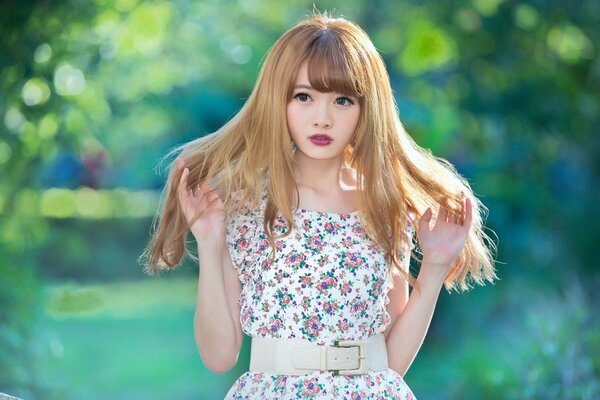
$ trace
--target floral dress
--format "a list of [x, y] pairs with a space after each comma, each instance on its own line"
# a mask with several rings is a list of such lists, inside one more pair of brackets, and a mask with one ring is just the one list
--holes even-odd
[[[287, 338], [304, 338], [321, 345], [332, 345], [335, 340], [361, 340], [384, 332], [391, 320], [385, 308], [389, 301], [388, 269], [383, 250], [366, 234], [361, 225], [358, 211], [340, 214], [298, 209], [294, 211], [295, 226], [290, 235], [276, 240], [277, 258], [270, 264], [271, 248], [264, 232], [262, 219], [266, 197], [264, 193], [255, 211], [244, 206], [227, 220], [227, 246], [243, 287], [239, 300], [241, 325], [245, 334], [254, 337]], [[414, 399], [412, 392], [398, 373], [389, 368], [383, 371], [369, 371], [367, 375], [336, 376], [330, 371], [317, 371], [301, 376], [295, 376], [248, 371], [237, 379], [227, 393], [225, 399]], [[408, 263], [410, 251], [413, 247], [414, 227], [408, 222], [406, 229], [410, 239], [410, 245], [403, 254], [402, 264]], [[286, 230], [285, 221], [278, 213], [274, 229], [278, 235]]]

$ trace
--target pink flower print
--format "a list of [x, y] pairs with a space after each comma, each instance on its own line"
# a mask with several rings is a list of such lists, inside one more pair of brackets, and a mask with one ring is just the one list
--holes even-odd
[[302, 387], [302, 393], [306, 396], [313, 396], [321, 392], [321, 387], [313, 382], [309, 379], [308, 379], [303, 382]]
[[307, 232], [310, 230], [310, 225], [308, 224], [306, 219], [304, 220], [303, 221], [303, 229], [306, 233]]
[[364, 232], [363, 228], [357, 225], [358, 226], [354, 226], [352, 230], [354, 234], [359, 235], [357, 236], [362, 236]]
[[317, 290], [320, 292], [327, 289], [328, 287], [328, 285], [327, 280], [322, 280], [317, 286]]
[[306, 256], [302, 253], [293, 253], [288, 257], [286, 257], [286, 264], [290, 265], [291, 266], [295, 269], [297, 269], [303, 266], [305, 262]]
[[373, 297], [379, 297], [379, 296], [382, 292], [382, 285], [383, 281], [381, 279], [377, 279], [372, 285], [372, 289], [370, 295]]
[[246, 249], [248, 248], [249, 244], [247, 240], [243, 237], [240, 237], [236, 242], [235, 247], [237, 250]]
[[272, 318], [271, 323], [269, 330], [271, 334], [276, 334], [280, 328], [284, 326], [280, 319], [273, 319]]
[[381, 315], [380, 316], [379, 318], [381, 325], [387, 326], [390, 323], [391, 319], [391, 318], [387, 312], [386, 312]]
[[341, 291], [342, 294], [347, 294], [353, 291], [349, 283], [345, 282], [342, 286]]
[[333, 225], [331, 223], [327, 223], [324, 225], [324, 229], [329, 232], [332, 232], [333, 230]]
[[352, 252], [342, 252], [341, 257], [340, 266], [344, 266], [348, 267], [353, 270], [354, 269], [363, 265], [364, 264], [364, 260], [356, 253]]
[[339, 322], [338, 323], [337, 325], [340, 330], [344, 332], [347, 332], [349, 329], [348, 320], [345, 318]]
[[323, 250], [322, 239], [319, 235], [312, 237], [309, 240], [309, 246], [312, 250], [316, 252], [320, 252]]
[[261, 262], [260, 266], [262, 270], [268, 270], [271, 264], [272, 263], [268, 260], [270, 259], [266, 259]]
[[276, 383], [278, 387], [283, 385], [284, 381], [286, 380], [286, 376], [282, 375], [279, 375], [278, 379], [277, 379]]
[[305, 321], [305, 328], [308, 335], [312, 337], [317, 337], [322, 330], [323, 330], [323, 326], [320, 323], [320, 317], [317, 315], [313, 315], [312, 317], [306, 320]]
[[302, 301], [302, 306], [305, 311], [308, 309], [309, 305], [309, 297], [307, 296], [303, 296]]
[[352, 241], [351, 237], [345, 237], [342, 242], [342, 246], [348, 248], [352, 246], [353, 245], [353, 241]]
[[277, 250], [281, 250], [283, 247], [283, 241], [281, 240], [277, 240], [275, 244], [275, 246]]
[[300, 281], [302, 288], [306, 288], [306, 287], [311, 285], [312, 279], [310, 276], [306, 275], [304, 276], [302, 276]]
[[361, 313], [365, 310], [366, 306], [365, 302], [363, 301], [358, 301], [353, 304], [352, 304], [350, 308], [353, 313], [357, 313], [357, 314]]
[[323, 304], [323, 308], [325, 312], [331, 315], [337, 310], [338, 310], [339, 306], [337, 302], [332, 302], [328, 301], [324, 303]]
[[276, 301], [276, 303], [280, 305], [283, 308], [289, 304], [293, 298], [294, 295], [287, 292], [280, 289], [279, 289], [274, 297], [275, 297]]
[[241, 321], [243, 325], [248, 323], [251, 319], [252, 315], [252, 311], [251, 310], [247, 310], [241, 314]]
[[259, 251], [262, 252], [266, 249], [270, 247], [270, 245], [267, 239], [266, 238], [262, 238], [260, 242]]
[[267, 326], [262, 326], [258, 328], [258, 332], [260, 336], [266, 336], [269, 330]]
[[319, 257], [318, 262], [319, 267], [323, 267], [325, 264], [329, 263], [330, 260], [328, 256], [326, 255], [321, 255], [321, 257]]
[[324, 291], [336, 284], [335, 283], [335, 279], [333, 277], [329, 276], [325, 276], [320, 282], [317, 286], [317, 290], [320, 292]]
[[284, 218], [283, 217], [279, 217], [275, 219], [273, 226], [276, 230], [277, 229], [283, 230], [287, 226]]
[[352, 392], [350, 398], [353, 400], [360, 400], [366, 398], [366, 393], [364, 392]]

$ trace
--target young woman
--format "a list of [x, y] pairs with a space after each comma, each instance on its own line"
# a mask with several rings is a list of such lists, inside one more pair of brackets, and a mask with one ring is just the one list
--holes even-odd
[[[415, 398], [403, 378], [418, 351], [427, 332], [441, 288], [464, 290], [473, 282], [480, 284], [495, 278], [489, 238], [483, 230], [484, 207], [452, 165], [415, 144], [401, 124], [383, 60], [364, 31], [354, 23], [318, 14], [287, 31], [269, 51], [253, 92], [238, 114], [218, 131], [175, 149], [166, 156], [179, 155], [171, 167], [155, 232], [145, 254], [149, 273], [177, 266], [185, 252], [185, 236], [190, 230], [196, 239], [200, 266], [197, 306], [194, 323], [196, 340], [203, 363], [214, 372], [225, 372], [236, 364], [244, 333], [252, 337], [250, 370], [237, 380], [227, 394], [227, 399], [356, 398]], [[417, 239], [421, 257], [412, 257], [420, 266], [416, 279], [408, 268]]]

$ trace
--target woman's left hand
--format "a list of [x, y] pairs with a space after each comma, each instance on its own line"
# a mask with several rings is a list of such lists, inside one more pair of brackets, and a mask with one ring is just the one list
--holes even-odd
[[433, 230], [428, 229], [432, 216], [432, 212], [429, 207], [419, 220], [419, 230], [417, 234], [419, 245], [423, 254], [423, 262], [444, 266], [450, 267], [454, 262], [460, 253], [465, 243], [468, 236], [472, 220], [472, 206], [471, 199], [465, 195], [463, 206], [464, 221], [461, 224], [461, 215], [449, 216], [448, 209], [440, 208], [437, 219]]

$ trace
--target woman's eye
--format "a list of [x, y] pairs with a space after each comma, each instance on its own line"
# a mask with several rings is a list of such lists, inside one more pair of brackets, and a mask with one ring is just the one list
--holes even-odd
[[305, 102], [309, 99], [309, 95], [305, 93], [299, 93], [295, 95], [294, 98], [300, 100], [301, 102]]
[[353, 105], [354, 103], [352, 100], [347, 97], [341, 97], [336, 99], [336, 104], [341, 105]]

